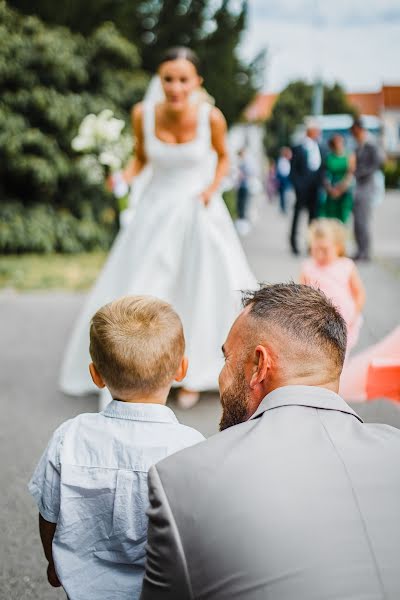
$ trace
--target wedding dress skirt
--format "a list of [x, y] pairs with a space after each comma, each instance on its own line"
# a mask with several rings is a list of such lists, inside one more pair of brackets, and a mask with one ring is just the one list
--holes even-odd
[[241, 289], [256, 288], [256, 281], [249, 268], [241, 245], [222, 197], [217, 193], [206, 208], [199, 196], [213, 178], [208, 104], [199, 108], [197, 137], [191, 142], [180, 144], [168, 144], [155, 137], [153, 106], [146, 106], [144, 113], [144, 127], [146, 151], [150, 164], [151, 172], [137, 202], [132, 219], [118, 234], [102, 272], [87, 299], [71, 336], [62, 367], [60, 386], [64, 392], [74, 395], [80, 395], [95, 389], [89, 375], [89, 328], [91, 318], [99, 307], [121, 296], [133, 294], [150, 295], [166, 300], [172, 304], [182, 319], [186, 341], [186, 353], [189, 359], [189, 370], [183, 384], [187, 388], [200, 391], [217, 388], [218, 375], [222, 365], [221, 347], [240, 308]]

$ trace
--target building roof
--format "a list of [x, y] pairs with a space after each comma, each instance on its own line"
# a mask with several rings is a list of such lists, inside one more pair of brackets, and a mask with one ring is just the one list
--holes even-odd
[[[354, 105], [361, 114], [379, 116], [384, 109], [391, 109], [395, 108], [400, 109], [400, 86], [383, 86], [378, 92], [356, 93], [347, 93], [346, 95], [349, 102]], [[273, 107], [280, 94], [275, 93], [259, 93], [244, 111], [245, 119], [250, 122], [265, 121], [270, 117]]]
[[387, 108], [395, 108], [400, 109], [400, 86], [383, 86], [382, 90], [384, 107]]
[[377, 92], [371, 93], [346, 93], [347, 100], [357, 109], [357, 111], [361, 114], [373, 115], [377, 116], [380, 114], [383, 107], [383, 96], [381, 91]]

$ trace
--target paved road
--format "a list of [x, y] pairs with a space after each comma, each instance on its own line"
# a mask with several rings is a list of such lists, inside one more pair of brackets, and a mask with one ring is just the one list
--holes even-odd
[[[45, 564], [41, 553], [36, 525], [37, 517], [35, 508], [26, 491], [26, 485], [33, 468], [51, 433], [61, 422], [83, 411], [96, 411], [98, 402], [94, 396], [78, 400], [65, 397], [57, 389], [57, 376], [64, 346], [70, 329], [83, 300], [83, 295], [60, 293], [34, 293], [21, 295], [6, 291], [0, 294], [0, 385], [3, 409], [1, 414], [0, 445], [2, 464], [0, 475], [0, 524], [1, 538], [0, 561], [0, 600], [50, 599], [65, 598], [63, 593], [48, 587], [44, 579]], [[398, 310], [400, 295], [400, 248], [398, 236], [398, 224], [400, 220], [400, 193], [390, 193], [376, 215], [375, 232], [377, 261], [361, 267], [361, 272], [367, 288], [368, 297], [365, 315], [365, 325], [360, 342], [360, 348], [376, 341], [391, 330], [398, 322]], [[272, 282], [296, 279], [301, 261], [288, 255], [286, 244], [288, 221], [277, 212], [277, 207], [260, 202], [257, 226], [251, 235], [244, 239], [245, 248], [253, 268], [259, 280]], [[220, 413], [217, 394], [207, 394], [193, 410], [186, 413], [177, 412], [183, 422], [194, 425], [206, 435], [216, 432]], [[367, 420], [387, 422], [400, 427], [400, 411], [399, 406], [383, 401], [357, 405], [356, 410]]]

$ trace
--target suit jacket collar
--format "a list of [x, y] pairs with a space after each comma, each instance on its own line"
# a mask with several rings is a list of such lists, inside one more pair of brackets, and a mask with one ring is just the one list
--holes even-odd
[[347, 403], [336, 393], [327, 389], [315, 386], [295, 385], [289, 385], [274, 390], [263, 399], [255, 413], [249, 419], [254, 419], [259, 417], [266, 411], [285, 406], [304, 406], [328, 410], [334, 410], [354, 416], [361, 422], [364, 422]]

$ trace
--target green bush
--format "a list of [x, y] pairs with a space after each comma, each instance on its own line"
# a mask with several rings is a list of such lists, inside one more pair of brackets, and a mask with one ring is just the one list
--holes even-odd
[[387, 188], [400, 188], [400, 159], [391, 159], [393, 160], [388, 160], [385, 164], [383, 169], [385, 177], [385, 183]]
[[[0, 201], [3, 206], [1, 215], [8, 214], [7, 220], [1, 226], [0, 251], [29, 251], [48, 252], [54, 249], [66, 252], [76, 252], [83, 248], [108, 246], [110, 237], [108, 231], [114, 231], [115, 225], [101, 223], [102, 215], [114, 201], [102, 184], [94, 182], [89, 171], [82, 168], [79, 156], [71, 149], [71, 143], [83, 118], [89, 113], [97, 113], [108, 107], [119, 118], [125, 119], [129, 128], [129, 110], [142, 96], [148, 78], [141, 69], [136, 47], [122, 36], [112, 23], [104, 23], [88, 37], [74, 34], [64, 27], [48, 26], [35, 17], [21, 15], [11, 10], [0, 0], [0, 87], [2, 91], [0, 102]], [[83, 215], [86, 204], [91, 206], [91, 218]], [[24, 211], [32, 217], [32, 225], [28, 224]], [[18, 204], [9, 212], [10, 205], [16, 200]]]
[[80, 219], [66, 209], [56, 209], [44, 204], [39, 204], [29, 207], [25, 206], [21, 203], [7, 203], [0, 206], [0, 253], [11, 254], [26, 252], [35, 253], [48, 253], [52, 252], [73, 253], [96, 250], [107, 250], [110, 246], [116, 233], [115, 218], [115, 211], [111, 208], [106, 209], [96, 219], [92, 210], [89, 205], [83, 204]]
[[[88, 36], [105, 20], [112, 21], [124, 37], [136, 44], [140, 53], [142, 67], [151, 74], [156, 70], [160, 56], [170, 46], [188, 45], [199, 54], [206, 88], [224, 114], [229, 124], [237, 121], [255, 93], [263, 84], [265, 68], [265, 52], [260, 52], [250, 63], [242, 59], [238, 50], [248, 19], [248, 11], [252, 2], [245, 0], [85, 0], [67, 0], [63, 2], [52, 0], [8, 0], [8, 4], [27, 14], [35, 13], [49, 23], [69, 26], [74, 31]], [[123, 94], [127, 93], [126, 79], [118, 90]], [[108, 44], [102, 44], [104, 49], [102, 56], [108, 53]], [[124, 56], [124, 45], [120, 43], [120, 54]]]

